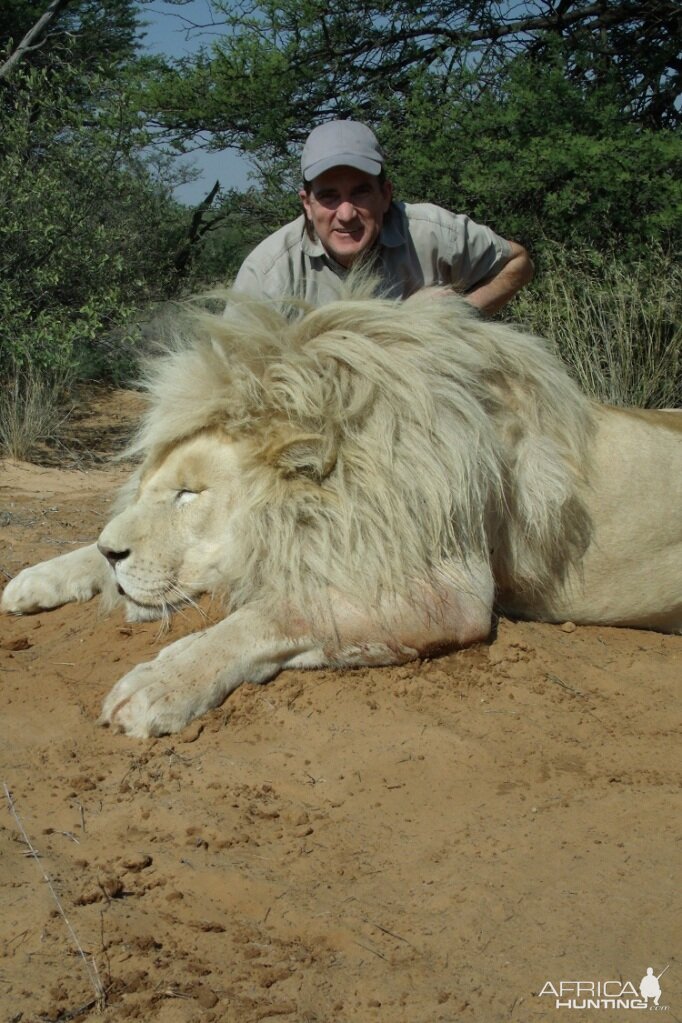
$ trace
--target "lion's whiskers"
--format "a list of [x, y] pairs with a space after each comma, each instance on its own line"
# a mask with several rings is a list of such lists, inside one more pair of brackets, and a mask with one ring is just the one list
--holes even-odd
[[175, 583], [172, 587], [172, 591], [180, 597], [182, 603], [176, 604], [170, 604], [173, 610], [181, 614], [185, 617], [184, 610], [188, 606], [198, 613], [204, 622], [209, 621], [207, 613], [201, 607], [196, 600], [192, 597], [184, 590]]
[[164, 604], [161, 609], [161, 613], [159, 621], [159, 627], [155, 638], [157, 642], [166, 634], [170, 631], [172, 619], [172, 609], [169, 609], [168, 605]]

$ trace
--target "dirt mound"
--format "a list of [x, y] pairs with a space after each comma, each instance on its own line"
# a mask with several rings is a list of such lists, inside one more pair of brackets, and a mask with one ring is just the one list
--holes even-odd
[[[565, 980], [639, 982], [650, 964], [661, 977], [662, 1004], [682, 1017], [682, 970], [675, 956], [680, 936], [679, 876], [680, 752], [672, 709], [680, 676], [682, 638], [623, 630], [501, 622], [492, 644], [397, 668], [285, 673], [265, 687], [244, 686], [220, 708], [175, 737], [141, 742], [112, 734], [95, 724], [102, 698], [118, 677], [200, 623], [195, 611], [176, 619], [170, 632], [101, 615], [96, 602], [24, 618], [0, 618], [0, 799], [0, 1021], [94, 1019], [159, 1023], [290, 1021], [329, 1023], [543, 1020], [556, 1017], [555, 998], [542, 987]], [[8, 578], [26, 565], [95, 539], [125, 468], [83, 471], [5, 464], [0, 470], [0, 571]], [[599, 1021], [623, 1020], [625, 1011], [600, 1007]]]

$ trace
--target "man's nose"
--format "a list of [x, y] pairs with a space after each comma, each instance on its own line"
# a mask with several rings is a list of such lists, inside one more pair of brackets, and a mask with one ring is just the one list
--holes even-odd
[[356, 219], [357, 213], [354, 205], [349, 199], [341, 202], [337, 208], [336, 213], [338, 219], [345, 222], [348, 222]]

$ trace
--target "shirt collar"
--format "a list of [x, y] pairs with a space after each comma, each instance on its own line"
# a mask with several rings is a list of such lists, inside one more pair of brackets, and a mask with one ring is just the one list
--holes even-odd
[[379, 237], [379, 245], [388, 248], [395, 248], [401, 245], [405, 242], [405, 234], [404, 225], [405, 221], [404, 212], [404, 204], [400, 203], [392, 202], [386, 215], [383, 222]]
[[305, 214], [300, 217], [301, 222], [302, 236], [301, 247], [303, 252], [307, 255], [314, 257], [323, 257], [328, 254], [315, 234], [312, 238], [307, 228]]

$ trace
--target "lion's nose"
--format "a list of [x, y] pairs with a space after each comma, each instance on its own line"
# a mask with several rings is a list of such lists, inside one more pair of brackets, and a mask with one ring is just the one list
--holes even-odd
[[128, 557], [130, 553], [129, 549], [118, 551], [104, 545], [100, 543], [97, 545], [99, 550], [114, 568], [120, 560], [121, 561]]

